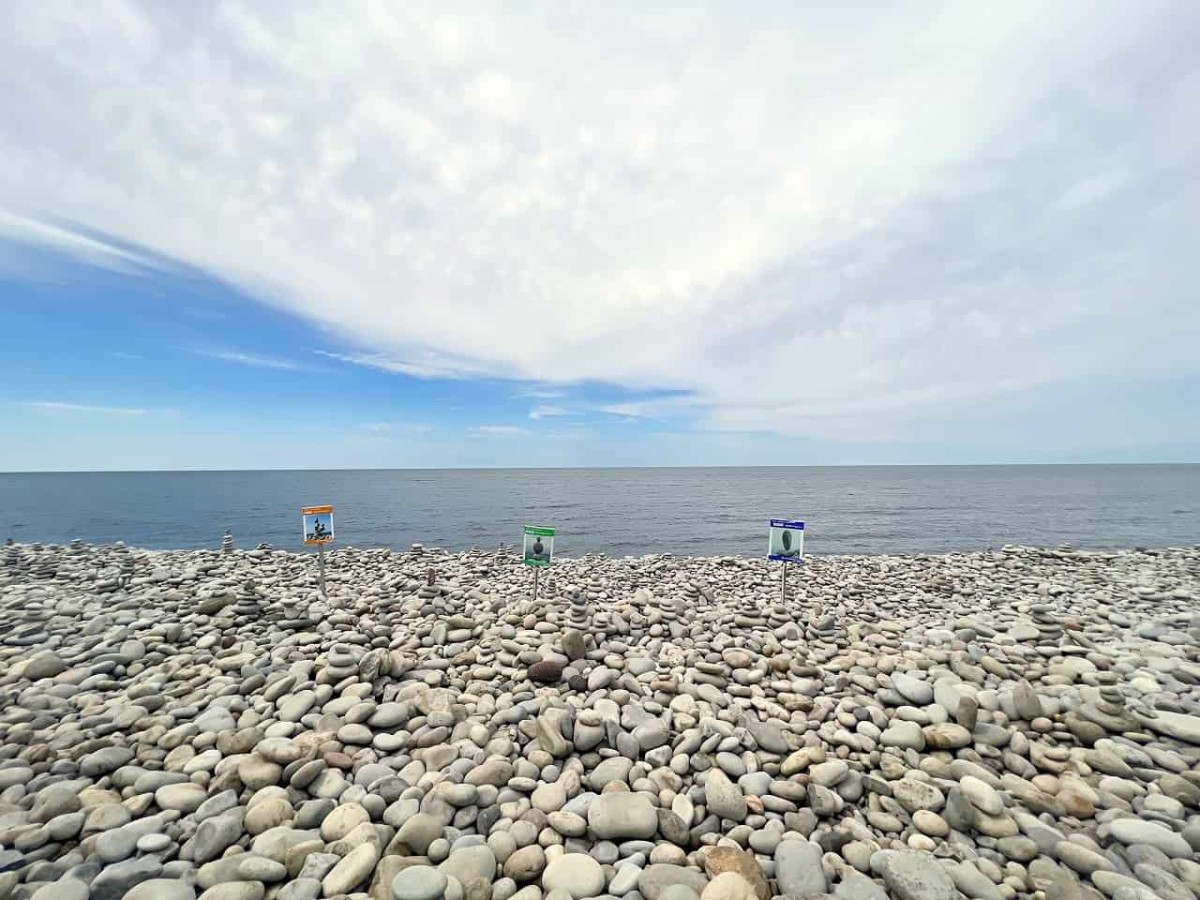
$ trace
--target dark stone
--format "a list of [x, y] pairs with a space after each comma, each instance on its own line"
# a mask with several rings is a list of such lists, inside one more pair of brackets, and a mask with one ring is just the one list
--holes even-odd
[[530, 666], [527, 673], [529, 679], [535, 683], [550, 684], [559, 682], [562, 675], [563, 667], [554, 661], [544, 660]]

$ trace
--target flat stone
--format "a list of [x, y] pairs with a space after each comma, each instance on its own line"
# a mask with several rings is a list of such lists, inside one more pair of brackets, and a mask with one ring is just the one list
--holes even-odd
[[701, 896], [701, 900], [763, 900], [758, 898], [751, 884], [738, 874], [734, 872], [726, 872], [716, 876], [705, 888]]
[[[737, 848], [727, 847], [716, 847], [705, 850], [704, 859], [705, 872], [714, 880], [727, 873], [735, 873], [750, 887], [754, 900], [769, 900], [771, 894], [764, 872], [753, 854]], [[711, 881], [706, 893], [713, 887]]]
[[1182, 835], [1154, 822], [1130, 818], [1117, 818], [1109, 823], [1110, 832], [1115, 839], [1126, 845], [1137, 844], [1146, 844], [1156, 848], [1171, 858], [1192, 858], [1193, 854], [1192, 848]]
[[895, 720], [880, 734], [880, 743], [884, 746], [895, 747], [920, 751], [925, 749], [925, 738], [922, 728], [917, 722], [900, 720]]
[[1005, 808], [1003, 800], [997, 791], [981, 779], [968, 775], [959, 780], [959, 788], [975, 807], [987, 814], [995, 816], [1003, 813]]
[[162, 863], [156, 857], [147, 856], [115, 863], [103, 869], [90, 884], [90, 900], [120, 900], [130, 889], [144, 881], [157, 877], [162, 872]]
[[565, 891], [574, 900], [598, 896], [603, 892], [606, 880], [604, 872], [600, 864], [588, 855], [568, 853], [556, 858], [547, 865], [542, 876], [542, 889], [547, 892], [559, 890]]
[[391, 887], [394, 900], [441, 900], [449, 881], [445, 874], [432, 866], [417, 865], [405, 868], [392, 880]]
[[484, 878], [490, 882], [495, 878], [497, 862], [494, 853], [490, 847], [485, 844], [462, 847], [452, 851], [450, 856], [438, 866], [439, 870], [448, 876], [455, 878], [460, 884], [465, 885], [477, 878]]
[[647, 839], [653, 838], [658, 828], [658, 817], [654, 806], [645, 795], [632, 793], [616, 792], [599, 795], [589, 806], [587, 819], [589, 828], [600, 840]]
[[[155, 878], [144, 881], [129, 890], [121, 900], [196, 900], [196, 893], [192, 887], [178, 879]], [[87, 898], [86, 890], [82, 897]]]
[[870, 857], [871, 870], [881, 876], [892, 895], [900, 900], [953, 900], [956, 889], [950, 877], [936, 860], [929, 854], [912, 851], [880, 850]]
[[1193, 744], [1200, 744], [1200, 716], [1190, 715], [1180, 713], [1158, 710], [1156, 716], [1142, 718], [1144, 725], [1154, 732], [1172, 737]]
[[944, 806], [945, 798], [940, 789], [929, 783], [915, 778], [905, 777], [893, 783], [892, 788], [893, 797], [907, 810], [911, 813], [921, 809], [937, 811]]
[[322, 887], [327, 897], [349, 893], [367, 880], [372, 873], [379, 859], [379, 851], [373, 843], [365, 843], [356, 847], [343, 857], [322, 881]]
[[[75, 878], [64, 878], [39, 888], [33, 894], [31, 900], [89, 900], [90, 893], [88, 884]], [[187, 900], [195, 900], [195, 895], [193, 890]], [[143, 895], [141, 900], [149, 900], [150, 895]], [[125, 896], [133, 896], [132, 891]], [[137, 887], [132, 890], [136, 891]]]
[[829, 886], [822, 864], [823, 851], [819, 845], [805, 840], [782, 840], [776, 848], [774, 853], [775, 869], [775, 876], [780, 894], [808, 897], [825, 893]]
[[914, 676], [904, 672], [894, 672], [891, 676], [892, 685], [904, 698], [919, 706], [925, 706], [933, 701], [934, 690], [932, 685]]
[[720, 769], [709, 769], [704, 784], [705, 803], [710, 811], [721, 818], [739, 822], [746, 818], [748, 810], [745, 798], [739, 786], [732, 782]]

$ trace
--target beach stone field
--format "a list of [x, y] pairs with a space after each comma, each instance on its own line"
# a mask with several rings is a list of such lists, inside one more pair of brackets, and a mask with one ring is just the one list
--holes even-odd
[[535, 602], [532, 572], [511, 552], [340, 550], [327, 554], [327, 597], [318, 590], [316, 555], [267, 550], [155, 551], [116, 546], [17, 544], [0, 550], [0, 900], [312, 900], [317, 897], [386, 900], [661, 900], [1097, 898], [1190, 900], [1200, 894], [1200, 549], [1093, 552], [1008, 547], [998, 551], [921, 557], [815, 557], [790, 569], [784, 598], [778, 564], [740, 558], [581, 558], [543, 570]]

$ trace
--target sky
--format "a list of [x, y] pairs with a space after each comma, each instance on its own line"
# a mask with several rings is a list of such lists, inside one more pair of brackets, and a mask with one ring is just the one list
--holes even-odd
[[117, 469], [1098, 462], [1200, 462], [1200, 55], [1200, 6], [1193, 2], [1090, 2], [627, 3], [293, 3], [44, 2], [0, 5], [0, 471]]

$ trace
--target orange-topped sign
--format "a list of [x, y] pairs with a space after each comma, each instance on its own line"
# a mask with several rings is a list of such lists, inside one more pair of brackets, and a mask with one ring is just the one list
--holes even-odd
[[302, 509], [302, 531], [304, 543], [309, 545], [330, 543], [334, 541], [333, 509], [332, 505], [306, 507]]

